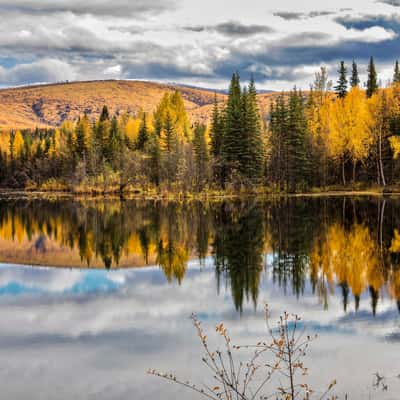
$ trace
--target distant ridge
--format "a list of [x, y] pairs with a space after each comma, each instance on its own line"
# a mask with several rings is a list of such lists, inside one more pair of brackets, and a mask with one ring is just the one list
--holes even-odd
[[[28, 86], [0, 89], [0, 126], [3, 130], [10, 129], [31, 129], [37, 127], [55, 127], [60, 126], [64, 120], [75, 120], [85, 112], [92, 118], [97, 118], [104, 104], [108, 106], [112, 114], [120, 114], [124, 112], [134, 113], [140, 110], [148, 112], [153, 112], [165, 92], [179, 90], [183, 97], [188, 114], [193, 122], [208, 122], [212, 112], [214, 97], [214, 89], [200, 88], [179, 84], [166, 84], [148, 81], [130, 80], [99, 80], [95, 81], [79, 81], [36, 84]], [[276, 93], [260, 93], [259, 99], [262, 112], [268, 111], [270, 99], [274, 97]], [[227, 95], [222, 91], [217, 91], [218, 101], [224, 101]]]

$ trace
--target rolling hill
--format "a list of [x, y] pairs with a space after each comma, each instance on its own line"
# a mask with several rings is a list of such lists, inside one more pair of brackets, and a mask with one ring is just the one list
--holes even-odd
[[[65, 120], [74, 120], [85, 112], [93, 118], [98, 117], [104, 104], [108, 106], [111, 113], [134, 112], [142, 109], [147, 112], [153, 112], [165, 92], [177, 90], [181, 92], [188, 113], [193, 122], [208, 122], [213, 108], [214, 93], [210, 90], [179, 85], [171, 85], [141, 81], [133, 81], [112, 80], [108, 81], [72, 82], [3, 89], [0, 90], [0, 129], [20, 129], [40, 127], [57, 127]], [[277, 93], [263, 93], [259, 95], [260, 107], [263, 113], [267, 112], [271, 98], [275, 97]], [[218, 93], [218, 99], [223, 102], [226, 98], [226, 94]]]

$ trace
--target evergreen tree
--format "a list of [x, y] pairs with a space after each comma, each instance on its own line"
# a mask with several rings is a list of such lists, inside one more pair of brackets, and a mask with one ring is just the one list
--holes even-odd
[[242, 127], [242, 100], [239, 75], [234, 73], [231, 80], [226, 110], [225, 111], [225, 120], [224, 137], [221, 150], [225, 179], [232, 176], [231, 175], [234, 171], [238, 170], [239, 166], [242, 161], [243, 130]]
[[140, 127], [138, 136], [136, 146], [137, 149], [143, 151], [148, 140], [149, 136], [147, 125], [147, 118], [146, 113], [143, 113], [142, 121]]
[[212, 116], [211, 120], [210, 135], [210, 151], [214, 158], [217, 158], [221, 156], [221, 151], [223, 139], [223, 126], [221, 118], [222, 117], [219, 109], [216, 92], [214, 98], [214, 104]]
[[344, 98], [347, 94], [347, 83], [348, 85], [347, 76], [347, 69], [345, 66], [344, 61], [340, 61], [340, 67], [338, 71], [339, 75], [339, 78], [335, 90], [339, 98]]
[[308, 156], [307, 123], [305, 115], [304, 102], [303, 95], [295, 88], [290, 94], [288, 108], [288, 116], [287, 151], [287, 178], [286, 176], [287, 188], [290, 191], [295, 191], [299, 188], [303, 188], [307, 186], [309, 182], [309, 160]]
[[208, 151], [206, 139], [205, 135], [206, 131], [206, 126], [200, 124], [196, 124], [194, 130], [193, 143], [193, 147], [195, 158], [195, 166], [196, 174], [195, 179], [197, 191], [201, 191], [204, 187], [206, 183], [207, 175], [208, 155]]
[[121, 134], [116, 116], [112, 118], [111, 124], [108, 142], [107, 145], [107, 161], [116, 169], [121, 169], [120, 162], [117, 162], [121, 159], [122, 151], [123, 151], [122, 146], [123, 143]]
[[98, 173], [101, 171], [98, 169], [103, 167], [103, 161], [108, 159], [108, 144], [110, 125], [110, 121], [109, 112], [107, 106], [104, 106], [97, 125], [95, 137], [94, 149], [97, 161], [96, 163], [98, 171], [96, 172]]
[[102, 109], [102, 110], [99, 120], [101, 122], [105, 121], [110, 119], [108, 108], [105, 104]]
[[150, 182], [158, 187], [160, 184], [161, 178], [160, 178], [162, 166], [161, 157], [160, 139], [158, 134], [155, 132], [150, 135], [145, 149], [148, 155], [148, 166], [149, 176]]
[[270, 161], [270, 176], [273, 181], [278, 184], [279, 189], [284, 191], [287, 178], [288, 155], [289, 157], [287, 136], [288, 132], [288, 110], [283, 93], [276, 99], [275, 104], [271, 104], [269, 129], [270, 133], [271, 158]]
[[257, 93], [253, 76], [252, 76], [249, 85], [247, 99], [245, 103], [246, 105], [245, 120], [245, 127], [247, 130], [245, 140], [246, 140], [248, 160], [245, 170], [245, 174], [251, 183], [259, 184], [263, 175], [264, 163], [264, 148], [261, 133], [261, 129], [260, 118], [257, 100]]
[[178, 140], [177, 136], [171, 115], [169, 111], [167, 111], [165, 121], [164, 127], [161, 138], [161, 150], [165, 175], [169, 186], [174, 180], [177, 172], [178, 154]]
[[219, 108], [216, 92], [214, 98], [214, 104], [212, 116], [211, 120], [210, 133], [210, 152], [213, 158], [213, 179], [218, 185], [223, 186], [223, 177], [222, 154], [222, 148], [224, 131], [223, 114]]
[[353, 59], [352, 68], [352, 74], [350, 84], [351, 82], [351, 87], [358, 87], [360, 83], [360, 81], [358, 71], [358, 67], [355, 61]]
[[366, 93], [368, 98], [372, 97], [372, 96], [378, 89], [377, 74], [375, 66], [373, 57], [371, 57], [370, 60], [368, 68], [368, 72], [367, 89]]
[[399, 63], [397, 59], [396, 61], [394, 71], [393, 82], [395, 83], [399, 83], [400, 81], [400, 72]]
[[88, 154], [88, 139], [90, 128], [90, 124], [88, 118], [86, 114], [81, 118], [79, 118], [75, 131], [76, 141], [76, 152], [81, 160]]

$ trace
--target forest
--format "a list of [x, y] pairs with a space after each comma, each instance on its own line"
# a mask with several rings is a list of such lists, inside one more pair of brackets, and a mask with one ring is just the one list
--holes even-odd
[[141, 111], [110, 115], [106, 104], [99, 118], [95, 120], [85, 113], [75, 121], [65, 121], [56, 129], [17, 130], [3, 131], [0, 135], [0, 187], [14, 189], [60, 191], [70, 191], [78, 193], [237, 193], [286, 192], [290, 193], [345, 189], [390, 188], [399, 182], [400, 170], [400, 67], [396, 60], [392, 81], [383, 87], [379, 80], [373, 57], [368, 64], [368, 78], [365, 84], [360, 83], [358, 67], [354, 60], [349, 71], [343, 60], [339, 63], [337, 83], [330, 82], [326, 67], [321, 67], [307, 92], [296, 89], [275, 96], [266, 115], [260, 112], [254, 80], [242, 87], [238, 73], [233, 73], [226, 102], [221, 101], [216, 93], [210, 124], [192, 123], [187, 115], [182, 97], [179, 92], [166, 93], [152, 114]]

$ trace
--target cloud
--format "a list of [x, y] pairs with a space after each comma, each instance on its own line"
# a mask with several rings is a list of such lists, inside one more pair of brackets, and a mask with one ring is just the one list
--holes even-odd
[[297, 12], [293, 12], [279, 11], [281, 12], [276, 12], [272, 14], [285, 20], [296, 20], [300, 19], [304, 17], [304, 13]]
[[19, 64], [11, 68], [0, 67], [0, 85], [16, 85], [32, 83], [55, 82], [69, 80], [73, 80], [77, 78], [77, 75], [73, 68], [68, 63], [55, 59], [45, 59], [27, 64]]
[[377, 3], [381, 3], [389, 5], [396, 7], [400, 7], [400, 0], [377, 0]]
[[268, 26], [264, 25], [260, 25], [252, 24], [248, 25], [235, 21], [228, 21], [218, 24], [205, 26], [207, 25], [187, 26], [183, 27], [184, 30], [190, 31], [198, 33], [206, 31], [210, 32], [214, 32], [230, 37], [241, 37], [252, 36], [257, 34], [274, 32], [274, 29]]
[[250, 36], [261, 33], [270, 33], [274, 31], [273, 29], [268, 26], [260, 25], [246, 25], [239, 22], [229, 21], [231, 22], [227, 22], [219, 24], [214, 27], [214, 30], [219, 33], [228, 36]]
[[387, 30], [392, 30], [396, 32], [400, 32], [400, 15], [398, 14], [385, 15], [383, 14], [374, 15], [370, 14], [356, 16], [348, 15], [336, 17], [334, 21], [343, 26], [347, 29], [352, 29], [363, 30], [374, 27], [381, 27]]
[[55, 1], [51, 0], [3, 0], [0, 4], [0, 11], [13, 11], [23, 13], [44, 15], [45, 14], [65, 13], [98, 15], [103, 16], [115, 16], [124, 17], [128, 15], [131, 16], [154, 15], [175, 8], [176, 4], [175, 0], [137, 0], [133, 1], [119, 0], [115, 0], [111, 2], [108, 0], [88, 0], [84, 1], [78, 0], [59, 0]]
[[306, 13], [300, 12], [282, 11], [274, 12], [273, 15], [281, 18], [288, 21], [293, 20], [299, 20], [303, 19], [314, 18], [323, 16], [327, 16], [335, 14], [337, 12], [330, 11], [325, 10], [327, 11], [322, 10], [324, 11], [313, 11]]

